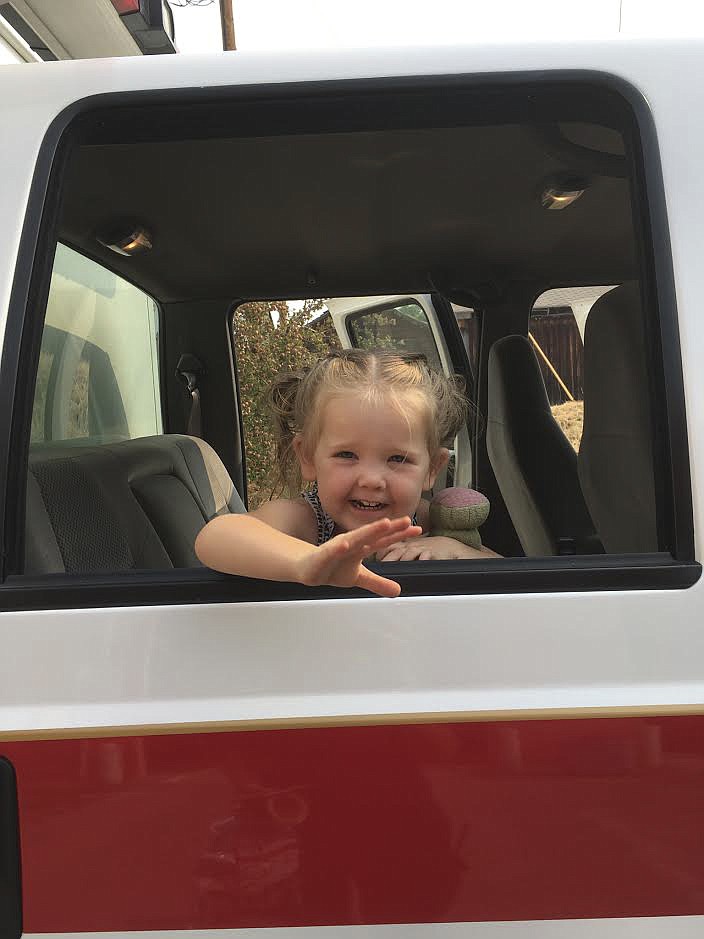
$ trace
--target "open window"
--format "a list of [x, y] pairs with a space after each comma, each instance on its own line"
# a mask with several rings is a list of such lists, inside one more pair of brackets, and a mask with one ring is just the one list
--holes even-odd
[[[124, 526], [111, 554], [76, 571], [84, 576], [121, 570], [148, 571], [147, 603], [170, 596], [175, 568], [191, 568], [201, 596], [246, 599], [272, 595], [272, 589], [208, 576], [187, 549], [200, 525], [218, 512], [239, 511], [256, 468], [250, 453], [246, 480], [243, 423], [252, 404], [243, 385], [244, 357], [257, 369], [269, 344], [279, 344], [283, 363], [293, 346], [283, 320], [270, 319], [245, 349], [232, 342], [232, 312], [256, 320], [258, 305], [294, 298], [309, 325], [326, 302], [342, 345], [391, 347], [423, 352], [433, 366], [463, 374], [481, 418], [457, 440], [453, 482], [482, 489], [493, 503], [483, 540], [506, 557], [502, 561], [418, 563], [394, 570], [408, 594], [603, 587], [619, 576], [641, 586], [690, 583], [695, 577], [687, 447], [670, 260], [665, 251], [663, 200], [649, 115], [635, 93], [600, 76], [552, 76], [358, 85], [342, 83], [259, 96], [244, 89], [158, 93], [89, 101], [57, 123], [46, 146], [59, 145], [48, 189], [56, 195], [33, 230], [41, 246], [28, 283], [16, 287], [11, 314], [23, 328], [17, 330], [14, 428], [27, 446], [12, 449], [8, 461], [8, 493], [18, 495], [27, 483], [27, 454], [62, 441], [80, 471], [65, 484], [78, 489], [104, 458], [115, 471], [111, 511]], [[7, 573], [21, 579], [32, 510], [20, 506], [5, 517]], [[555, 374], [585, 410], [579, 454], [559, 425]], [[121, 222], [146, 226], [151, 244], [133, 255], [112, 251], [102, 233]], [[176, 372], [185, 353], [198, 363], [199, 434], [189, 433], [193, 389]], [[545, 293], [574, 286], [599, 292], [589, 311]], [[564, 331], [573, 352], [584, 345], [584, 362], [567, 373], [553, 350]], [[37, 505], [52, 528], [51, 487], [45, 488]], [[88, 327], [77, 284], [95, 318]], [[288, 586], [280, 595], [311, 596], [308, 590]], [[157, 539], [143, 551], [145, 523]], [[127, 510], [116, 494], [135, 500]]]
[[[339, 348], [356, 348], [423, 355], [430, 367], [447, 375], [454, 373], [462, 375], [469, 398], [473, 398], [473, 372], [457, 330], [445, 332], [438, 307], [443, 308], [454, 326], [454, 317], [442, 299], [425, 295], [416, 297], [355, 297], [246, 303], [237, 306], [233, 312], [232, 329], [238, 368], [248, 473], [247, 484], [248, 504], [251, 509], [280, 490], [275, 464], [271, 414], [267, 411], [266, 390], [279, 373], [307, 366], [319, 357]], [[436, 480], [435, 491], [450, 486], [470, 486], [472, 469], [470, 434], [475, 412], [471, 411], [467, 425], [452, 441], [445, 441], [451, 452], [449, 464]], [[282, 333], [288, 338], [281, 343]]]

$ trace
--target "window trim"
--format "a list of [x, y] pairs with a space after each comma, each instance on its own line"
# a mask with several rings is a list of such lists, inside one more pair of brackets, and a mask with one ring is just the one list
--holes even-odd
[[[403, 597], [500, 595], [629, 591], [686, 589], [696, 583], [701, 573], [700, 565], [678, 562], [666, 553], [641, 555], [593, 555], [562, 557], [489, 559], [469, 562], [461, 561], [425, 561], [421, 570], [414, 561], [370, 565], [371, 569], [400, 582]], [[328, 599], [378, 599], [362, 589], [345, 589], [325, 586], [315, 587], [222, 574], [206, 569], [184, 569], [169, 571], [136, 571], [129, 573], [82, 575], [53, 574], [40, 577], [11, 576], [0, 589], [3, 610], [37, 610], [92, 609], [104, 607], [139, 607], [207, 603], [271, 602]]]
[[[661, 419], [664, 448], [665, 513], [671, 521], [672, 558], [669, 554], [534, 559], [518, 558], [470, 562], [425, 562], [423, 569], [384, 566], [384, 572], [398, 576], [406, 595], [541, 592], [584, 590], [683, 588], [695, 583], [702, 571], [694, 556], [694, 533], [684, 392], [672, 262], [661, 168], [654, 123], [644, 96], [625, 81], [604, 72], [564, 71], [352, 80], [281, 85], [128, 92], [92, 96], [73, 103], [53, 120], [42, 142], [32, 183], [9, 306], [0, 377], [0, 394], [13, 403], [11, 413], [0, 416], [0, 472], [5, 468], [5, 486], [0, 489], [0, 525], [4, 542], [2, 580], [22, 568], [25, 494], [32, 397], [27, 388], [35, 377], [44, 318], [26, 316], [26, 309], [45, 310], [55, 246], [62, 179], [77, 118], [106, 107], [200, 103], [242, 100], [257, 102], [276, 100], [279, 105], [301, 108], [310, 97], [383, 95], [390, 91], [407, 93], [411, 117], [421, 126], [428, 122], [413, 109], [413, 93], [436, 94], [491, 88], [562, 87], [574, 83], [615, 93], [630, 115], [634, 130], [634, 208], [642, 225], [635, 225], [643, 294], [650, 308], [658, 310], [662, 400], [670, 404]], [[137, 583], [141, 603], [308, 598], [346, 593], [251, 581], [243, 593], [243, 578], [227, 578], [204, 571], [176, 571], [173, 575], [136, 573], [127, 585], [124, 578], [54, 576], [43, 579], [44, 589], [33, 579], [12, 577], [0, 587], [3, 607], [57, 609], [70, 605], [107, 606], [135, 603]]]

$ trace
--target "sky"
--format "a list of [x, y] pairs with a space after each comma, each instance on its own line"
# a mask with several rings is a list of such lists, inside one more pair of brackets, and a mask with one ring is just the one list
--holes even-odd
[[[458, 43], [494, 38], [579, 38], [623, 35], [638, 36], [704, 36], [704, 2], [700, 0], [352, 0], [232, 0], [237, 47], [242, 50], [333, 48], [363, 46]], [[218, 0], [206, 6], [174, 7], [177, 46], [182, 53], [221, 50], [220, 9]]]

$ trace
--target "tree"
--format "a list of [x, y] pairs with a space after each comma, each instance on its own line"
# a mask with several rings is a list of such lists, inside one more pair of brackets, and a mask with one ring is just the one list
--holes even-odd
[[247, 466], [249, 508], [277, 495], [274, 460], [275, 442], [267, 404], [268, 392], [275, 378], [283, 372], [293, 371], [310, 365], [333, 348], [340, 348], [335, 333], [323, 321], [311, 322], [313, 315], [325, 307], [322, 300], [307, 300], [299, 304], [290, 304], [285, 301], [244, 303], [236, 309], [233, 320], [241, 408], [243, 417]]

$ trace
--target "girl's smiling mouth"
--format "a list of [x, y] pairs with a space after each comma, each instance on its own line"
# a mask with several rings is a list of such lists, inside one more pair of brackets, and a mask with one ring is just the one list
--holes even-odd
[[387, 503], [378, 502], [374, 502], [363, 500], [354, 500], [354, 499], [349, 502], [354, 508], [365, 511], [377, 511], [385, 508]]

